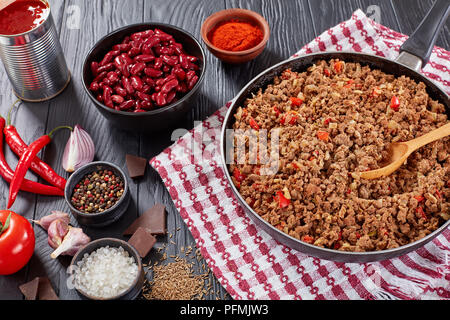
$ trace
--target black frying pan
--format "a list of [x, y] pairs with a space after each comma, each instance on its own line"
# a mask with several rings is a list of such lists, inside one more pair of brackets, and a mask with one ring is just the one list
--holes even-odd
[[413, 34], [402, 46], [398, 58], [394, 61], [373, 55], [348, 52], [326, 52], [306, 55], [298, 58], [282, 62], [268, 69], [257, 76], [244, 87], [232, 104], [225, 118], [221, 135], [221, 142], [222, 164], [225, 169], [226, 176], [236, 197], [246, 212], [257, 225], [282, 244], [307, 254], [324, 259], [345, 262], [357, 262], [361, 263], [388, 259], [405, 254], [422, 246], [433, 239], [445, 230], [450, 224], [450, 220], [435, 231], [427, 236], [417, 241], [394, 249], [368, 252], [346, 252], [318, 247], [298, 240], [280, 231], [264, 220], [246, 203], [232, 182], [226, 163], [226, 145], [227, 141], [226, 130], [232, 128], [234, 121], [233, 115], [238, 107], [244, 105], [245, 100], [260, 89], [272, 83], [275, 76], [280, 75], [287, 67], [294, 71], [303, 72], [316, 61], [321, 60], [339, 59], [348, 62], [355, 62], [369, 66], [373, 69], [378, 69], [398, 77], [403, 75], [409, 77], [417, 82], [423, 82], [427, 87], [427, 91], [431, 98], [439, 101], [445, 105], [447, 114], [450, 120], [450, 104], [448, 95], [435, 84], [424, 76], [419, 73], [420, 68], [427, 63], [439, 32], [450, 12], [450, 0], [436, 0], [433, 7]]

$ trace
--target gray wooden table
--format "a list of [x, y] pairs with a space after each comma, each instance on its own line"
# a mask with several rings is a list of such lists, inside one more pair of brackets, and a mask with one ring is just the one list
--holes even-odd
[[[110, 161], [125, 168], [125, 154], [133, 154], [150, 159], [172, 143], [170, 131], [147, 135], [125, 132], [118, 128], [110, 127], [93, 106], [81, 86], [81, 70], [84, 56], [97, 40], [115, 29], [129, 24], [150, 21], [169, 23], [181, 27], [200, 38], [200, 27], [205, 18], [218, 10], [235, 7], [251, 9], [263, 15], [271, 26], [271, 37], [263, 54], [250, 63], [238, 66], [225, 65], [207, 52], [208, 66], [205, 80], [196, 104], [184, 123], [184, 127], [191, 129], [195, 120], [203, 120], [231, 99], [250, 79], [268, 67], [287, 58], [308, 42], [325, 30], [350, 17], [352, 12], [359, 8], [386, 26], [409, 35], [418, 24], [433, 2], [427, 0], [219, 0], [49, 0], [68, 65], [72, 73], [72, 81], [67, 89], [57, 98], [44, 103], [22, 105], [13, 115], [13, 121], [24, 140], [28, 143], [57, 126], [80, 124], [90, 132], [96, 144], [96, 159]], [[136, 217], [157, 202], [165, 204], [168, 211], [168, 231], [174, 235], [159, 238], [156, 247], [166, 247], [167, 256], [181, 254], [182, 247], [195, 246], [193, 238], [178, 213], [158, 174], [153, 169], [148, 169], [144, 178], [131, 184], [132, 203], [127, 213], [116, 223], [104, 229], [85, 229], [93, 239], [109, 236], [122, 238], [121, 233]], [[28, 265], [12, 276], [0, 276], [0, 299], [24, 299], [17, 286], [40, 276], [48, 276], [60, 299], [79, 299], [75, 291], [68, 289], [66, 283], [67, 277], [66, 270], [71, 258], [51, 259], [46, 232], [35, 225], [36, 241], [35, 253]], [[54, 210], [69, 211], [63, 199], [58, 199], [21, 193], [12, 209], [30, 219], [38, 219]], [[69, 133], [60, 133], [40, 156], [55, 168], [58, 173], [67, 177], [60, 164], [63, 149]], [[5, 116], [15, 98], [5, 72], [0, 67], [0, 114]], [[228, 299], [226, 292], [212, 276], [213, 289], [206, 299]], [[449, 21], [436, 44], [450, 50]], [[5, 208], [9, 185], [0, 179], [0, 208]], [[162, 260], [162, 251], [153, 250], [145, 262]], [[14, 169], [18, 159], [5, 147], [6, 159]], [[195, 262], [198, 272], [203, 272], [204, 261]], [[36, 176], [29, 172], [28, 179], [39, 180]]]

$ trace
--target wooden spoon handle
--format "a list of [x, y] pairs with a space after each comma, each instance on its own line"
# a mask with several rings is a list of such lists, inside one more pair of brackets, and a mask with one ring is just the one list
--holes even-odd
[[450, 135], [450, 123], [447, 123], [447, 124], [424, 135], [415, 139], [406, 142], [408, 145], [411, 152], [416, 150], [423, 146], [435, 141], [443, 138]]

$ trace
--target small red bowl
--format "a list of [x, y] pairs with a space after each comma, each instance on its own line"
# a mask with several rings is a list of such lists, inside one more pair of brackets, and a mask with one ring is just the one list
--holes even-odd
[[[257, 57], [264, 50], [270, 35], [270, 28], [266, 20], [259, 14], [251, 10], [234, 8], [220, 11], [217, 12], [208, 17], [203, 23], [201, 30], [201, 36], [209, 51], [215, 56], [221, 60], [228, 63], [237, 64], [247, 62]], [[242, 51], [230, 51], [221, 49], [213, 45], [209, 39], [208, 36], [211, 30], [219, 24], [231, 20], [235, 20], [252, 23], [260, 28], [263, 33], [263, 39], [259, 44], [252, 48]]]

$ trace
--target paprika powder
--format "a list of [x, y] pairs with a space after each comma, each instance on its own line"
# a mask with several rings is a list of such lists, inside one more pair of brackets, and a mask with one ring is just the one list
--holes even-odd
[[263, 39], [263, 32], [259, 27], [247, 22], [235, 20], [230, 20], [221, 23], [212, 29], [209, 34], [209, 38], [212, 44], [220, 49], [230, 51], [243, 51], [254, 47], [260, 43]]

